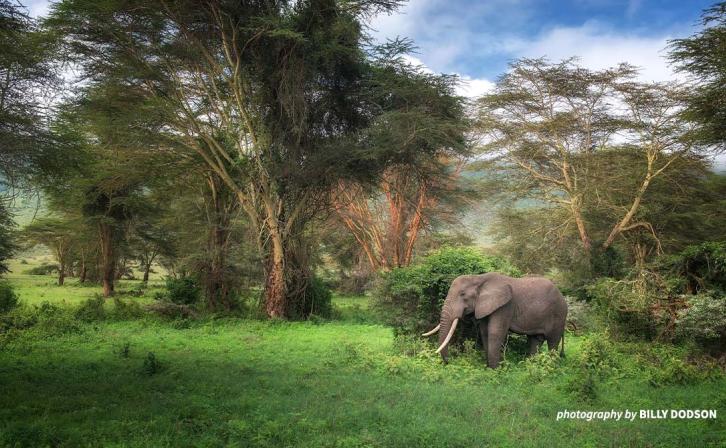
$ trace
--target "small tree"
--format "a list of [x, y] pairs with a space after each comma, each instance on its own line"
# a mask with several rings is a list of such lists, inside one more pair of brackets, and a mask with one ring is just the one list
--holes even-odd
[[69, 261], [75, 234], [75, 223], [55, 218], [43, 218], [35, 221], [24, 228], [22, 232], [23, 238], [31, 245], [41, 244], [50, 249], [58, 264], [58, 285], [62, 287], [69, 265]]

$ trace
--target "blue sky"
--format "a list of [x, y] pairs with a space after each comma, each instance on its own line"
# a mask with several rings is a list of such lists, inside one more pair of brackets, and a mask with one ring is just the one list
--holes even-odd
[[[460, 91], [470, 97], [488, 90], [499, 74], [506, 70], [508, 62], [522, 56], [535, 57], [546, 56], [554, 60], [578, 55], [582, 64], [591, 68], [604, 68], [622, 62], [629, 62], [642, 68], [641, 77], [646, 80], [664, 81], [675, 77], [664, 57], [668, 39], [691, 35], [698, 29], [697, 22], [702, 10], [711, 5], [715, 0], [421, 0], [410, 0], [396, 15], [375, 17], [371, 24], [374, 36], [380, 41], [399, 36], [412, 38], [419, 48], [415, 60], [438, 72], [457, 73], [467, 82]], [[45, 0], [24, 0], [33, 16], [47, 14], [49, 2]]]
[[674, 75], [665, 58], [665, 48], [669, 39], [688, 36], [698, 30], [697, 23], [702, 10], [711, 5], [712, 1], [690, 0], [457, 0], [411, 0], [397, 15], [377, 17], [371, 25], [377, 39], [382, 40], [400, 35], [412, 38], [419, 48], [416, 59], [434, 71], [458, 73], [470, 83], [465, 93], [473, 95], [486, 91], [497, 76], [506, 70], [508, 61], [524, 56], [533, 57], [546, 56], [554, 60], [575, 56], [580, 57], [583, 65], [593, 68], [602, 68], [622, 62], [629, 62], [642, 68], [641, 75], [643, 79], [660, 81], [672, 79]]

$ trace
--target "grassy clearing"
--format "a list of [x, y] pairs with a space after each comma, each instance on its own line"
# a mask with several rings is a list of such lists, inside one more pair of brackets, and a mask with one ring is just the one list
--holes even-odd
[[[0, 446], [184, 446], [336, 447], [487, 446], [510, 447], [567, 446], [721, 446], [726, 437], [723, 416], [726, 411], [725, 380], [719, 376], [654, 387], [651, 376], [658, 374], [657, 357], [670, 349], [652, 350], [640, 344], [616, 344], [606, 375], [596, 378], [596, 398], [584, 399], [577, 386], [585, 337], [567, 335], [567, 358], [553, 364], [524, 362], [517, 341], [510, 342], [505, 368], [495, 371], [486, 369], [474, 349], [453, 358], [452, 364], [443, 367], [427, 344], [408, 342], [409, 356], [403, 356], [389, 328], [369, 323], [365, 297], [335, 299], [341, 322], [265, 322], [237, 319], [206, 319], [195, 321], [164, 321], [152, 318], [79, 324], [65, 334], [24, 331], [0, 344]], [[623, 422], [554, 421], [558, 410], [682, 409], [718, 409], [718, 420], [670, 420]], [[70, 287], [60, 288], [69, 294], [86, 288]], [[78, 299], [67, 298], [65, 307]]]

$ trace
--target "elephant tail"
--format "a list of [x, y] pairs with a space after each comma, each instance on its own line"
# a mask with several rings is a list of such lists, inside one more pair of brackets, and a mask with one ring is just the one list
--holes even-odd
[[561, 342], [561, 344], [560, 357], [564, 358], [565, 356], [564, 349], [565, 341], [565, 337], [566, 331], [564, 331], [562, 335]]

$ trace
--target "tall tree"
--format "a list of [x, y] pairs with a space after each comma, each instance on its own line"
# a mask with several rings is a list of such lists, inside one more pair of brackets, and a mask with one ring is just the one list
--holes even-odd
[[66, 0], [55, 5], [50, 24], [61, 32], [91, 80], [91, 88], [113, 85], [115, 92], [140, 97], [138, 111], [152, 112], [163, 124], [155, 144], [184, 157], [195, 154], [232, 190], [259, 237], [259, 247], [265, 263], [267, 281], [264, 288], [265, 310], [270, 317], [285, 317], [289, 302], [303, 297], [310, 274], [306, 266], [306, 244], [302, 241], [308, 222], [329, 202], [328, 191], [341, 177], [365, 174], [378, 167], [369, 150], [357, 140], [356, 133], [371, 112], [361, 97], [367, 74], [361, 20], [376, 11], [390, 11], [398, 5], [398, 0], [266, 2], [212, 0], [198, 1], [176, 0], [151, 5], [145, 1], [120, 1], [93, 2]]
[[377, 58], [373, 61], [378, 85], [372, 100], [380, 111], [369, 127], [371, 145], [401, 154], [381, 174], [375, 185], [352, 181], [341, 181], [336, 194], [335, 209], [339, 218], [355, 238], [373, 271], [385, 270], [410, 264], [416, 242], [421, 233], [430, 228], [432, 220], [443, 217], [449, 211], [445, 205], [456, 193], [460, 193], [459, 175], [464, 164], [467, 147], [465, 135], [468, 124], [465, 118], [463, 100], [453, 92], [457, 82], [455, 77], [430, 73], [422, 67], [407, 63], [402, 56], [412, 49], [407, 41], [394, 41], [377, 48]]
[[[576, 228], [584, 255], [590, 256], [595, 240], [597, 252], [607, 251], [623, 233], [644, 229], [654, 233], [653, 225], [640, 214], [646, 193], [656, 179], [665, 179], [675, 165], [700, 158], [699, 148], [687, 137], [690, 127], [678, 116], [684, 101], [684, 91], [675, 85], [638, 83], [635, 79], [636, 70], [626, 64], [599, 72], [582, 68], [572, 59], [553, 64], [543, 59], [523, 59], [513, 64], [510, 71], [501, 78], [494, 91], [479, 101], [478, 127], [482, 131], [483, 151], [488, 157], [486, 165], [504, 176], [517, 196], [533, 199], [560, 209], [562, 220], [556, 225], [561, 229]], [[607, 211], [609, 223], [598, 233], [588, 221], [587, 214], [594, 210]]]
[[60, 159], [51, 144], [51, 136], [48, 129], [47, 108], [44, 103], [53, 92], [53, 88], [58, 86], [58, 79], [50, 56], [56, 48], [49, 34], [40, 30], [34, 20], [28, 16], [24, 8], [14, 1], [0, 0], [0, 185], [4, 196], [14, 188], [25, 186], [32, 175], [53, 170]]
[[671, 40], [670, 59], [679, 71], [690, 74], [696, 83], [693, 94], [688, 98], [684, 116], [699, 125], [696, 135], [704, 143], [717, 146], [723, 151], [726, 139], [726, 2], [720, 2], [704, 11], [701, 22], [704, 28], [690, 38]]

